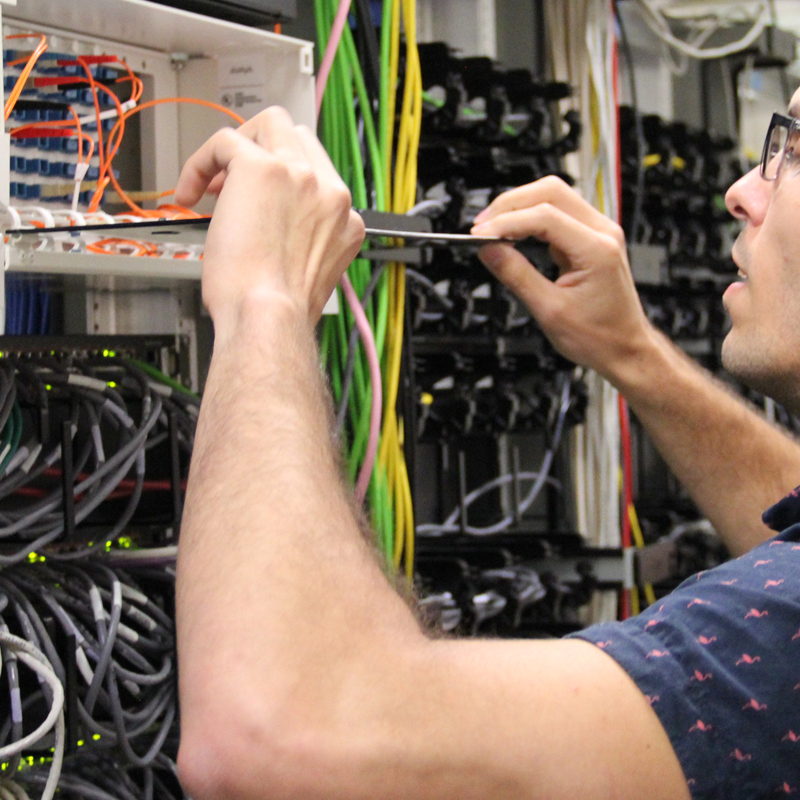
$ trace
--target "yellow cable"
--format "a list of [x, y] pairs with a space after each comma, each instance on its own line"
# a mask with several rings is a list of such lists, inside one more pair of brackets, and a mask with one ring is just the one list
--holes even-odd
[[[392, 561], [398, 569], [405, 553], [407, 575], [413, 579], [414, 525], [410, 483], [403, 453], [403, 427], [397, 413], [397, 396], [399, 392], [405, 312], [405, 267], [399, 264], [390, 264], [388, 270], [389, 308], [384, 376], [385, 390], [384, 421], [378, 458], [379, 467], [385, 471], [390, 495], [393, 501], [396, 527]], [[412, 207], [416, 199], [416, 172], [422, 109], [422, 87], [418, 51], [416, 45], [416, 17], [414, 0], [402, 0], [403, 21], [406, 37], [406, 70], [399, 130], [397, 136], [394, 178], [390, 194], [391, 210], [403, 214]], [[390, 60], [390, 120], [394, 121], [396, 111], [395, 102], [399, 56], [401, 3], [397, 2], [392, 9], [392, 22]], [[391, 146], [387, 150], [387, 172], [391, 170]], [[393, 134], [389, 132], [390, 145]]]
[[[642, 548], [645, 546], [643, 536], [635, 506], [632, 504], [628, 506], [628, 513], [634, 540], [638, 548]], [[645, 598], [648, 605], [653, 605], [656, 601], [655, 593], [652, 584], [645, 584], [644, 588]]]
[[634, 586], [631, 590], [631, 608], [632, 616], [637, 616], [641, 610], [639, 592], [638, 587]]

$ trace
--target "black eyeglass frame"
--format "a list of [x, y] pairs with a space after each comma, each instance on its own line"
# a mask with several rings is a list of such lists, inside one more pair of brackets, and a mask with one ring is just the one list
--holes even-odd
[[[760, 166], [760, 177], [767, 181], [776, 181], [780, 175], [781, 167], [786, 157], [786, 153], [790, 138], [793, 129], [800, 132], [800, 119], [782, 114], [775, 111], [772, 116], [764, 142]], [[786, 136], [774, 177], [768, 177], [767, 172], [768, 165], [771, 160], [769, 154], [770, 144], [774, 131], [776, 127], [781, 127], [786, 129]]]

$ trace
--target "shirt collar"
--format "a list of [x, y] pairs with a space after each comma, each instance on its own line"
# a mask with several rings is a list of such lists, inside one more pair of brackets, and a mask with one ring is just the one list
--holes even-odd
[[800, 522], [800, 486], [798, 486], [777, 503], [765, 511], [762, 516], [762, 521], [769, 527], [776, 532], [780, 532], [793, 525]]

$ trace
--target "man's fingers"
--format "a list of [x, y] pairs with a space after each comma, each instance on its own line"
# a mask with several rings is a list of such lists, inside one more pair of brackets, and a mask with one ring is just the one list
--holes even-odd
[[549, 176], [536, 182], [510, 190], [500, 195], [482, 212], [477, 216], [475, 222], [481, 224], [488, 222], [503, 214], [531, 208], [543, 203], [555, 206], [589, 227], [603, 233], [612, 233], [617, 226], [608, 218], [588, 203], [562, 180], [554, 176]]
[[478, 252], [479, 258], [492, 273], [528, 306], [536, 317], [550, 303], [556, 288], [552, 282], [543, 275], [518, 251], [509, 245], [486, 245]]
[[[224, 129], [216, 134], [187, 161], [182, 171], [175, 194], [176, 202], [191, 207], [207, 192], [218, 194], [224, 182], [224, 171], [237, 148], [234, 142], [249, 142], [285, 161], [310, 160], [315, 170], [324, 169], [335, 174], [333, 167], [321, 146], [311, 132], [301, 126], [295, 126], [289, 113], [284, 109], [276, 106], [267, 109], [244, 123], [236, 130]], [[308, 139], [312, 139], [320, 153], [310, 146]]]
[[481, 223], [473, 228], [473, 233], [481, 235], [495, 235], [503, 238], [520, 239], [532, 236], [545, 241], [562, 254], [571, 267], [588, 263], [607, 248], [616, 248], [621, 246], [615, 236], [592, 229], [561, 209], [546, 203], [531, 208], [505, 213], [485, 223]]
[[314, 172], [323, 179], [343, 182], [320, 141], [310, 128], [300, 125], [295, 127], [294, 134], [296, 141], [300, 145]]
[[180, 205], [191, 207], [200, 200], [216, 176], [226, 170], [234, 155], [243, 149], [257, 147], [252, 141], [230, 128], [226, 128], [217, 132], [197, 151], [189, 159], [183, 167], [175, 192], [175, 201]]
[[238, 128], [237, 132], [246, 137], [263, 148], [275, 153], [280, 152], [296, 153], [299, 151], [294, 133], [295, 125], [290, 115], [284, 108], [277, 106], [271, 106], [249, 119]]
[[217, 174], [210, 182], [205, 190], [207, 194], [218, 196], [221, 191], [227, 176], [227, 171], [224, 171]]

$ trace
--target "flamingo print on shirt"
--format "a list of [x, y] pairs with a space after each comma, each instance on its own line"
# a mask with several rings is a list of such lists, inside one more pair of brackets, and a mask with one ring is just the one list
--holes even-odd
[[800, 489], [781, 510], [782, 534], [736, 559], [692, 577], [639, 616], [620, 623], [601, 624], [572, 635], [601, 645], [629, 674], [663, 724], [678, 757], [693, 799], [760, 800], [778, 795], [800, 796], [800, 521]]

